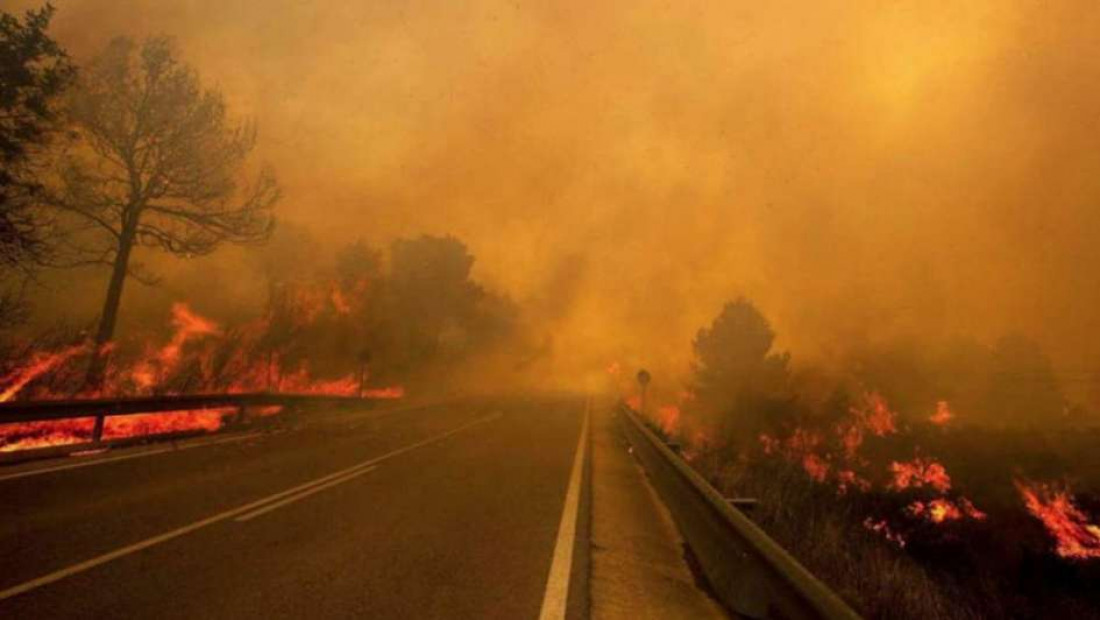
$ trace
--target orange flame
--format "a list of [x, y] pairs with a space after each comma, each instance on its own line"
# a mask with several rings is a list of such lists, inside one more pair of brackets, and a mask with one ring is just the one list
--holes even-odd
[[94, 424], [94, 417], [64, 420], [18, 423], [0, 425], [0, 453], [90, 441]]
[[1100, 558], [1100, 525], [1090, 519], [1076, 504], [1073, 498], [1067, 490], [1040, 483], [1029, 483], [1017, 480], [1015, 484], [1030, 513], [1041, 521], [1056, 542], [1056, 552], [1060, 557], [1080, 560]]
[[929, 421], [936, 426], [945, 426], [955, 417], [949, 406], [948, 402], [942, 400], [937, 402], [936, 411], [929, 417]]
[[183, 348], [188, 342], [220, 333], [220, 329], [216, 323], [196, 314], [184, 303], [178, 302], [172, 305], [172, 324], [175, 331], [169, 343], [147, 358], [136, 363], [128, 374], [138, 388], [147, 390], [155, 386], [178, 366], [181, 360]]
[[8, 385], [0, 394], [0, 402], [7, 402], [16, 396], [27, 384], [73, 357], [89, 350], [87, 343], [70, 347], [57, 352], [48, 353], [44, 352], [34, 354], [29, 362], [25, 365], [16, 369], [0, 380], [0, 384]]
[[333, 287], [330, 297], [333, 307], [338, 314], [346, 316], [350, 314], [352, 309], [349, 301], [343, 291], [338, 287]]
[[237, 413], [238, 409], [234, 407], [195, 410], [188, 410], [166, 413], [155, 413], [108, 417], [105, 421], [103, 435], [105, 440], [193, 431], [213, 432], [221, 429], [226, 418]]
[[890, 469], [894, 477], [889, 486], [893, 490], [900, 490], [912, 488], [930, 487], [941, 493], [947, 492], [951, 487], [951, 480], [944, 466], [936, 461], [917, 458], [910, 462], [891, 462]]
[[829, 474], [830, 466], [822, 459], [817, 454], [809, 453], [803, 456], [802, 461], [802, 465], [804, 469], [811, 478], [817, 482], [824, 482]]
[[[172, 307], [172, 336], [162, 347], [149, 347], [141, 359], [113, 368], [102, 388], [93, 393], [82, 393], [83, 397], [130, 395], [164, 390], [165, 384], [186, 365], [196, 364], [197, 374], [188, 380], [189, 389], [225, 391], [231, 393], [258, 391], [289, 392], [324, 395], [355, 396], [377, 399], [398, 399], [406, 396], [402, 385], [364, 389], [354, 374], [327, 380], [314, 378], [304, 363], [289, 372], [283, 369], [278, 351], [263, 352], [257, 362], [257, 346], [272, 327], [272, 316], [266, 316], [238, 331], [243, 340], [219, 366], [217, 373], [212, 370], [214, 347], [195, 348], [194, 343], [206, 338], [224, 336], [218, 323], [194, 313], [185, 303], [177, 302]], [[213, 431], [220, 428], [231, 411], [205, 410], [108, 418], [104, 430], [105, 439], [194, 430]], [[0, 425], [0, 451], [90, 440], [91, 424], [87, 419], [76, 423], [66, 421]], [[293, 321], [303, 325], [314, 321], [324, 309], [326, 301], [331, 301], [334, 311], [343, 315], [351, 311], [354, 297], [366, 291], [366, 282], [361, 282], [347, 291], [337, 286], [300, 286], [287, 291]], [[34, 380], [58, 368], [76, 356], [90, 351], [90, 345], [83, 344], [55, 352], [34, 354], [29, 362], [0, 379], [0, 402], [12, 399]], [[227, 387], [219, 377], [234, 376], [234, 382]], [[257, 415], [270, 415], [279, 409], [256, 410]], [[33, 395], [38, 398], [52, 397], [40, 389]]]
[[670, 436], [675, 434], [680, 430], [681, 412], [679, 407], [675, 405], [665, 405], [658, 408], [658, 425], [665, 434]]
[[405, 395], [405, 390], [403, 386], [389, 386], [391, 387], [378, 388], [365, 390], [362, 395], [364, 398], [381, 399], [402, 399]]
[[968, 499], [960, 498], [957, 502], [944, 498], [938, 498], [927, 502], [917, 501], [910, 504], [907, 510], [911, 516], [925, 519], [936, 524], [962, 519], [966, 517], [978, 520], [984, 520], [987, 516], [984, 512], [980, 511]]
[[849, 459], [854, 459], [867, 433], [880, 437], [898, 432], [895, 423], [896, 414], [890, 410], [884, 398], [876, 392], [865, 393], [861, 402], [849, 408], [851, 417], [848, 421], [839, 425], [837, 430]]

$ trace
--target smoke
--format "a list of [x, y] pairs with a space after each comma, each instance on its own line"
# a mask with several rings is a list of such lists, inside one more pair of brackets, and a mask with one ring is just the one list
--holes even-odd
[[[207, 82], [223, 89], [237, 112], [257, 117], [262, 158], [275, 165], [285, 190], [280, 216], [332, 246], [362, 238], [378, 244], [420, 233], [458, 235], [476, 256], [475, 277], [517, 299], [544, 334], [545, 354], [563, 374], [603, 368], [612, 360], [682, 369], [690, 357], [690, 339], [727, 301], [743, 294], [753, 299], [771, 320], [783, 347], [804, 358], [828, 358], [851, 346], [896, 338], [938, 340], [962, 333], [990, 343], [1003, 333], [1023, 332], [1040, 341], [1066, 374], [1100, 370], [1100, 129], [1099, 16], [1090, 2], [981, 1], [966, 3], [840, 1], [808, 2], [505, 2], [501, 1], [332, 3], [268, 0], [162, 2], [158, 0], [59, 0], [53, 33], [80, 61], [115, 35], [172, 34]], [[167, 266], [166, 286], [187, 280], [187, 269], [216, 274], [221, 296], [236, 296], [232, 270], [243, 259], [234, 249], [194, 266]]]

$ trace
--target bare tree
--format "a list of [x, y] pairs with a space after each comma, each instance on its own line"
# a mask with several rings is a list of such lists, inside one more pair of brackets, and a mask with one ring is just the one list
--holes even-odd
[[113, 338], [122, 291], [128, 275], [146, 280], [130, 259], [135, 246], [158, 248], [178, 256], [191, 257], [212, 253], [222, 242], [248, 243], [266, 240], [274, 224], [272, 209], [280, 194], [272, 172], [264, 167], [252, 184], [240, 184], [244, 165], [255, 144], [255, 125], [230, 121], [223, 96], [216, 90], [203, 88], [195, 71], [180, 61], [170, 39], [152, 38], [139, 45], [130, 39], [117, 38], [83, 70], [73, 93], [69, 112], [80, 143], [62, 158], [56, 188], [49, 194], [49, 202], [72, 219], [73, 264], [106, 264], [112, 269], [95, 341], [97, 352], [88, 370], [88, 387], [99, 387], [107, 364], [103, 346]]

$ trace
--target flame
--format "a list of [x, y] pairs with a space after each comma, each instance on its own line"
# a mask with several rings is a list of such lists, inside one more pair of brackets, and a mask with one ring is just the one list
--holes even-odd
[[851, 487], [863, 492], [871, 491], [872, 483], [868, 480], [862, 477], [854, 471], [850, 470], [842, 470], [837, 472], [838, 489], [842, 494], [847, 492]]
[[937, 461], [918, 458], [908, 462], [892, 462], [889, 467], [894, 477], [888, 487], [893, 490], [902, 490], [912, 488], [930, 487], [941, 493], [949, 491], [951, 487], [951, 480], [944, 466]]
[[[213, 432], [221, 429], [226, 419], [239, 411], [234, 407], [127, 415], [106, 417], [102, 438], [108, 440], [191, 431]], [[93, 417], [64, 420], [21, 423], [0, 425], [0, 452], [6, 452], [88, 442], [92, 441]]]
[[827, 478], [829, 473], [830, 467], [822, 458], [817, 455], [812, 453], [808, 453], [803, 456], [802, 461], [802, 465], [807, 474], [813, 479], [818, 482], [824, 482]]
[[0, 453], [90, 441], [95, 420], [91, 418], [72, 419], [52, 421], [17, 423], [0, 425]]
[[226, 418], [237, 414], [239, 408], [233, 407], [213, 408], [215, 409], [186, 410], [167, 413], [156, 413], [106, 417], [103, 433], [103, 439], [108, 440], [182, 432], [194, 431], [213, 432], [221, 429]]
[[1071, 494], [1064, 488], [1060, 489], [1048, 484], [1026, 482], [1017, 480], [1015, 485], [1030, 513], [1041, 521], [1056, 543], [1055, 551], [1060, 557], [1079, 560], [1100, 558], [1100, 526], [1086, 515], [1076, 504]]
[[89, 346], [85, 344], [80, 344], [55, 352], [39, 352], [34, 354], [28, 363], [14, 370], [0, 380], [0, 384], [8, 386], [0, 394], [0, 402], [6, 402], [11, 400], [29, 383], [72, 358], [89, 350]]
[[907, 507], [907, 512], [914, 517], [925, 519], [935, 524], [939, 524], [949, 521], [959, 520], [967, 517], [978, 520], [984, 520], [987, 516], [984, 512], [980, 511], [968, 499], [960, 498], [957, 502], [944, 498], [937, 498], [927, 502], [915, 501]]
[[658, 424], [662, 431], [667, 435], [675, 435], [680, 429], [681, 411], [679, 407], [675, 405], [663, 405], [658, 410]]
[[338, 314], [346, 316], [351, 314], [352, 309], [351, 304], [343, 292], [339, 287], [333, 287], [330, 295], [330, 299], [333, 307]]
[[936, 411], [929, 417], [929, 421], [936, 426], [945, 426], [955, 417], [949, 406], [948, 402], [942, 400], [937, 402]]
[[129, 373], [130, 378], [139, 389], [148, 390], [156, 386], [179, 366], [184, 346], [190, 341], [220, 334], [220, 328], [216, 323], [194, 313], [187, 304], [176, 302], [171, 308], [174, 333], [169, 343], [148, 357], [135, 363]]
[[[218, 372], [213, 371], [217, 340], [208, 346], [196, 347], [200, 341], [224, 337], [225, 333], [217, 323], [196, 313], [185, 303], [177, 302], [171, 308], [172, 335], [162, 347], [148, 347], [142, 356], [127, 363], [115, 360], [102, 387], [94, 393], [81, 393], [82, 398], [157, 393], [167, 394], [166, 384], [183, 370], [195, 369], [194, 376], [188, 375], [184, 384], [189, 391], [217, 391], [231, 393], [266, 391], [388, 399], [405, 397], [404, 387], [395, 385], [364, 389], [354, 373], [333, 379], [315, 379], [304, 362], [291, 370], [284, 369], [278, 350], [264, 351], [259, 345], [276, 323], [270, 314], [233, 332], [239, 340]], [[217, 431], [235, 410], [228, 409], [108, 417], [104, 429], [104, 438], [109, 439], [184, 431]], [[84, 419], [79, 423], [63, 421], [0, 425], [0, 450], [14, 450], [90, 440], [92, 423]], [[309, 323], [318, 317], [327, 298], [339, 314], [350, 310], [352, 302], [348, 295], [367, 290], [364, 282], [349, 293], [335, 287], [295, 287], [285, 291], [292, 321], [298, 324]], [[58, 351], [33, 355], [28, 363], [12, 371], [0, 381], [5, 388], [0, 394], [0, 401], [12, 399], [37, 378], [60, 369], [73, 358], [90, 351], [90, 345], [82, 344]], [[73, 394], [55, 395], [38, 388], [31, 396], [39, 399], [61, 397]], [[257, 416], [272, 415], [282, 408], [263, 408], [256, 411]], [[228, 386], [220, 377], [235, 377]]]
[[864, 394], [861, 401], [849, 409], [850, 417], [847, 421], [838, 425], [837, 431], [849, 459], [854, 459], [867, 433], [881, 437], [897, 432], [895, 421], [896, 415], [888, 406], [884, 398], [876, 392], [869, 392]]
[[381, 399], [402, 399], [405, 395], [405, 390], [403, 386], [389, 386], [389, 387], [370, 389], [364, 391], [362, 395], [364, 398]]

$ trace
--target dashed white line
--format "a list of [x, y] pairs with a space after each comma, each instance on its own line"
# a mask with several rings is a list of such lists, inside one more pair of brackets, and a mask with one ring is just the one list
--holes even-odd
[[240, 522], [245, 522], [289, 504], [293, 503], [326, 489], [343, 483], [376, 469], [376, 466], [370, 466], [328, 482], [314, 486], [304, 491], [281, 500], [266, 505], [254, 511], [236, 517], [235, 521]]

